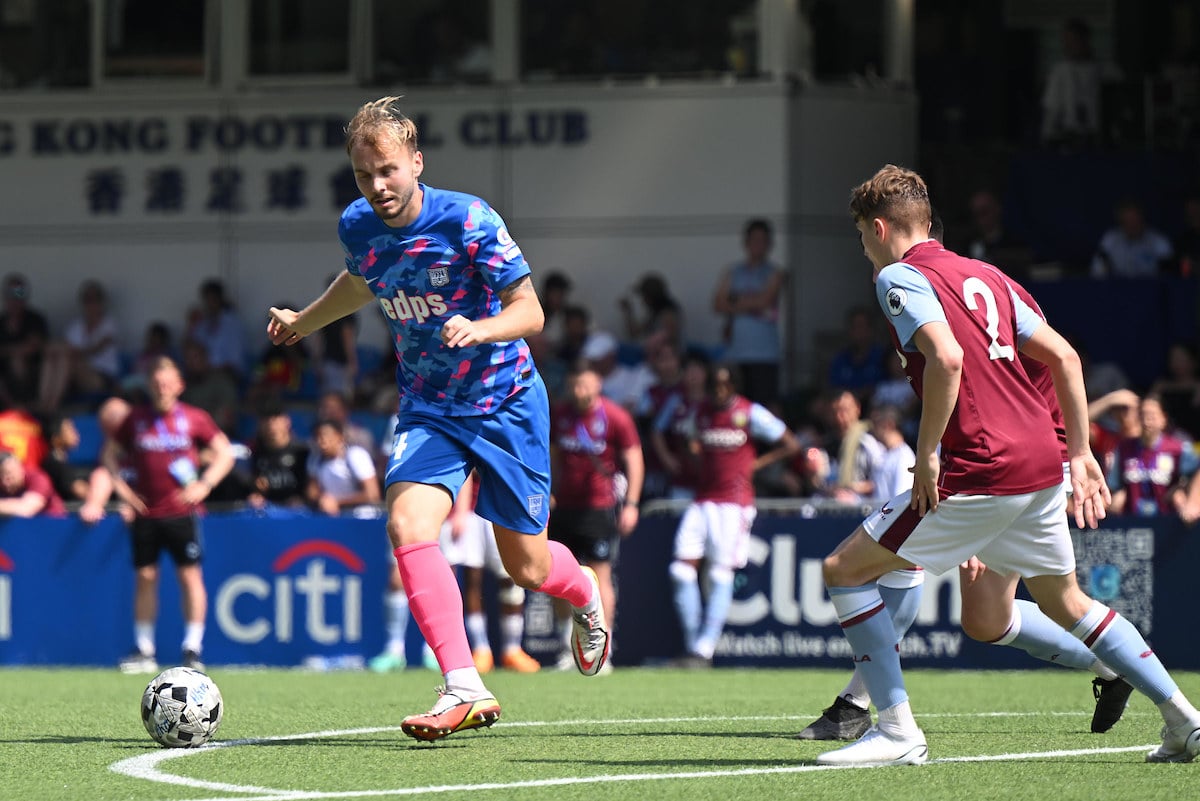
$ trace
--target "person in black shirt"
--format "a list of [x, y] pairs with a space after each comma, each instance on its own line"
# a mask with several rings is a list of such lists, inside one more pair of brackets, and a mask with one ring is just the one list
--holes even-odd
[[308, 445], [293, 436], [291, 418], [280, 404], [266, 407], [259, 415], [258, 434], [252, 448], [253, 487], [247, 501], [256, 508], [262, 508], [268, 504], [299, 508], [307, 503], [305, 494], [308, 482], [307, 461], [309, 454]]

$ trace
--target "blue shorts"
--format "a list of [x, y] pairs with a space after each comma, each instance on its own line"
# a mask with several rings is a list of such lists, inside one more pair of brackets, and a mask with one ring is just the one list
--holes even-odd
[[546, 527], [549, 515], [550, 477], [549, 450], [549, 406], [546, 388], [540, 378], [531, 386], [505, 401], [496, 411], [485, 415], [445, 417], [419, 411], [405, 412], [400, 416], [385, 474], [385, 487], [400, 481], [443, 486], [455, 497], [473, 468], [478, 471], [480, 489], [476, 511], [482, 517], [498, 525], [521, 533], [540, 534]]

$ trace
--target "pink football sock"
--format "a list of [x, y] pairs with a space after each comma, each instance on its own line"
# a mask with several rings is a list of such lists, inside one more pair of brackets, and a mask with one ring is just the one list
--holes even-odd
[[594, 589], [592, 583], [583, 571], [575, 557], [565, 545], [551, 539], [548, 543], [551, 556], [551, 569], [548, 577], [538, 590], [557, 598], [562, 598], [575, 607], [584, 607], [591, 601]]
[[443, 673], [456, 669], [474, 666], [464, 626], [463, 603], [459, 586], [449, 565], [439, 549], [436, 541], [411, 544], [395, 549], [394, 553], [409, 602], [409, 608], [423, 635], [437, 658]]

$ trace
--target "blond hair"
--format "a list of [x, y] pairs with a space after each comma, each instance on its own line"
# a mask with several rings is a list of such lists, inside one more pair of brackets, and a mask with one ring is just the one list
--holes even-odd
[[928, 189], [923, 179], [914, 171], [888, 163], [875, 173], [873, 177], [851, 190], [850, 211], [856, 222], [878, 218], [882, 218], [898, 229], [908, 232], [929, 230], [931, 211]]
[[385, 141], [408, 148], [414, 152], [418, 149], [418, 136], [416, 124], [398, 109], [399, 96], [388, 96], [363, 104], [358, 110], [345, 128], [347, 154], [357, 145], [363, 143], [376, 147]]

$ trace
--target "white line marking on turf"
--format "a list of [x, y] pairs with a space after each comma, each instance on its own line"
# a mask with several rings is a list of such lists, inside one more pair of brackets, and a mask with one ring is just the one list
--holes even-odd
[[[859, 766], [804, 765], [707, 771], [632, 774], [604, 774], [593, 776], [464, 785], [451, 785], [352, 791], [302, 791], [214, 782], [166, 773], [159, 769], [160, 763], [230, 747], [398, 731], [401, 727], [389, 726], [324, 731], [217, 742], [197, 749], [164, 749], [119, 761], [110, 766], [111, 771], [134, 778], [198, 789], [258, 795], [240, 797], [235, 801], [300, 801], [304, 799], [364, 798], [438, 793], [531, 788], [582, 784], [771, 775], [863, 768]], [[1156, 744], [1137, 746], [1030, 752], [938, 758], [927, 764], [939, 764], [1056, 758], [1142, 751], [1154, 748]], [[541, 727], [571, 725], [622, 725], [713, 721], [708, 717], [661, 717], [600, 720], [518, 721], [499, 724], [506, 727]], [[988, 713], [937, 713], [920, 716], [924, 718], [949, 717], [1013, 717], [1033, 715], [1083, 715], [1075, 712], [992, 712]], [[769, 721], [808, 719], [801, 715], [723, 717], [721, 721]], [[224, 797], [196, 801], [231, 801]]]

